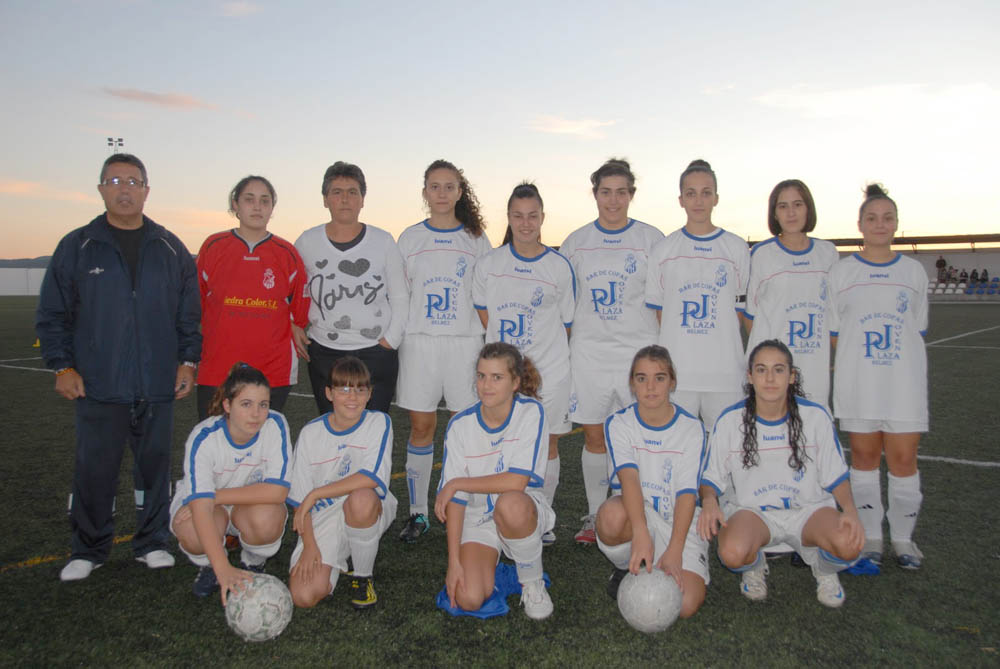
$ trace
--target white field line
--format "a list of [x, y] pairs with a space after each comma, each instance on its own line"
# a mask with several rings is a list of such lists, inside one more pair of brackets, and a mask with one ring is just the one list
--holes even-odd
[[926, 346], [933, 346], [945, 342], [950, 341], [972, 335], [993, 330], [1000, 328], [1000, 325], [973, 331], [937, 340], [926, 344]]
[[922, 455], [918, 454], [918, 459], [949, 463], [969, 466], [991, 468], [1000, 468], [1000, 462], [974, 461], [940, 456]]
[[0, 368], [14, 369], [21, 370], [40, 372], [51, 373], [55, 373], [51, 369], [44, 368], [34, 367], [36, 368], [2, 364], [0, 364]]
[[22, 358], [14, 359], [0, 360], [0, 363], [5, 363], [18, 362], [36, 360], [40, 360], [42, 359], [39, 355], [38, 357]]
[[934, 348], [957, 349], [964, 349], [987, 350], [1000, 350], [1000, 347], [992, 346], [973, 346], [951, 345], [938, 345]]

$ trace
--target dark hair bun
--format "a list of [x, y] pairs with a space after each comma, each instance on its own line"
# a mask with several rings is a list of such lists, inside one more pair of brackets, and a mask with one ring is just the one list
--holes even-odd
[[704, 168], [711, 171], [711, 167], [708, 162], [702, 159], [695, 159], [688, 164], [688, 169], [693, 168]]
[[879, 197], [887, 197], [887, 191], [880, 183], [871, 183], [866, 186], [865, 193], [866, 198]]

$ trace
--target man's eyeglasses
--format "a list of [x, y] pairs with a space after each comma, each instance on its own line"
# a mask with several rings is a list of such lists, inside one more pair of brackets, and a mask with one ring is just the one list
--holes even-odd
[[112, 177], [104, 180], [101, 185], [108, 186], [126, 186], [130, 188], [136, 188], [145, 186], [145, 182], [143, 180], [132, 177], [125, 178], [117, 177]]

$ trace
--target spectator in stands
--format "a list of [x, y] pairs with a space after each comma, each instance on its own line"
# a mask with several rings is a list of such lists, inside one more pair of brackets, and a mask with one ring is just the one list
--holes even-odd
[[969, 274], [965, 268], [962, 268], [959, 274], [959, 281], [963, 283], [967, 282], [969, 278]]
[[981, 283], [986, 284], [989, 280], [989, 274], [986, 268], [984, 268], [980, 274], [980, 279]]
[[937, 270], [937, 280], [940, 282], [946, 280], [946, 275], [947, 261], [943, 257], [943, 255], [939, 255], [939, 257], [936, 262], [935, 266]]
[[952, 283], [957, 281], [957, 271], [953, 266], [949, 266], [948, 271], [947, 277], [947, 281]]
[[971, 283], [975, 283], [979, 282], [980, 279], [978, 271], [979, 270], [973, 269], [970, 275], [970, 281]]

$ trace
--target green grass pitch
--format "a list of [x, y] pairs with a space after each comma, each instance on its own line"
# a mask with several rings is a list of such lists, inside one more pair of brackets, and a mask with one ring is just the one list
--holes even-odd
[[[33, 329], [35, 298], [0, 297], [0, 378], [3, 390], [3, 467], [0, 473], [0, 599], [0, 665], [170, 666], [267, 664], [285, 666], [597, 666], [601, 665], [782, 666], [806, 665], [1000, 666], [1000, 511], [994, 497], [1000, 489], [1000, 467], [972, 463], [1000, 464], [1000, 308], [980, 305], [932, 305], [929, 334], [931, 430], [920, 445], [924, 503], [915, 538], [926, 555], [924, 569], [913, 574], [896, 568], [889, 554], [881, 576], [841, 576], [848, 600], [839, 611], [818, 604], [810, 571], [790, 568], [786, 558], [771, 563], [769, 600], [754, 604], [738, 594], [738, 578], [724, 569], [713, 554], [707, 600], [696, 616], [652, 637], [628, 628], [603, 590], [611, 567], [595, 548], [577, 547], [571, 539], [586, 509], [579, 464], [582, 435], [576, 433], [561, 440], [562, 476], [556, 503], [558, 541], [543, 554], [556, 612], [546, 622], [529, 621], [511, 597], [512, 613], [493, 620], [454, 619], [434, 607], [434, 596], [443, 584], [446, 562], [445, 533], [437, 522], [419, 544], [405, 545], [396, 540], [400, 520], [383, 537], [375, 571], [379, 603], [374, 611], [355, 613], [342, 586], [314, 610], [297, 610], [285, 633], [274, 642], [248, 645], [228, 630], [218, 598], [196, 599], [189, 590], [196, 571], [178, 551], [178, 567], [153, 573], [133, 560], [127, 541], [116, 545], [107, 564], [82, 583], [61, 584], [57, 575], [68, 554], [69, 535], [65, 509], [73, 469], [73, 407], [53, 393], [53, 377], [42, 369]], [[129, 455], [125, 455], [117, 504], [116, 535], [127, 538], [134, 528]], [[173, 479], [180, 477], [184, 441], [195, 420], [193, 397], [177, 405]], [[294, 433], [316, 413], [311, 397], [291, 396], [286, 409]], [[394, 409], [394, 473], [403, 470], [408, 422], [405, 413]], [[268, 563], [267, 571], [285, 580], [295, 536], [289, 529], [280, 553]], [[396, 476], [391, 485], [405, 513], [405, 479]], [[309, 394], [305, 374], [295, 392]]]

